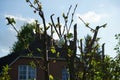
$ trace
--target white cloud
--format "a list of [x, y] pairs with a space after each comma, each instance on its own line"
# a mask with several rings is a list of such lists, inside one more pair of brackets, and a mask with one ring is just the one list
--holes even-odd
[[82, 14], [77, 14], [77, 18], [78, 16], [81, 17], [84, 21], [89, 22], [98, 22], [103, 18], [107, 17], [109, 15], [105, 14], [99, 14], [93, 11], [89, 11], [89, 12]]
[[10, 15], [5, 15], [5, 17], [11, 17], [15, 19], [15, 20], [22, 21], [29, 23], [31, 23], [35, 21], [35, 19], [31, 18], [26, 18], [22, 16], [18, 16]]

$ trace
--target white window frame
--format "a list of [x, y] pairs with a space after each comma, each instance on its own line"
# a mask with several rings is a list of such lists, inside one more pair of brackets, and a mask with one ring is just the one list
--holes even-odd
[[[36, 71], [36, 67], [35, 70], [34, 74], [35, 72], [35, 78], [33, 79], [29, 79], [29, 74], [30, 76], [29, 71], [32, 70], [30, 68], [32, 67], [29, 65], [19, 65], [18, 68], [18, 80], [36, 80], [36, 73], [37, 75]], [[21, 69], [20, 68], [21, 66], [25, 66], [26, 68], [25, 72], [26, 71], [25, 77], [26, 75], [26, 79], [20, 79], [20, 75], [22, 75], [20, 73]], [[29, 69], [30, 69], [30, 70], [29, 70]]]

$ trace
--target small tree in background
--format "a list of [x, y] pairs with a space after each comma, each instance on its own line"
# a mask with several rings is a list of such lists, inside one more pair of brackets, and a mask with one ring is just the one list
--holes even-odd
[[77, 74], [81, 77], [79, 78], [83, 80], [89, 80], [87, 79], [92, 80], [97, 79], [101, 79], [99, 73], [100, 75], [100, 71], [102, 68], [100, 67], [102, 67], [101, 63], [104, 63], [104, 55], [105, 57], [104, 50], [104, 43], [102, 46], [102, 50], [100, 50], [100, 45], [98, 44], [99, 38], [97, 38], [98, 33], [100, 28], [102, 28], [106, 27], [107, 24], [106, 24], [99, 26], [98, 26], [94, 29], [89, 26], [89, 23], [87, 23], [80, 17], [78, 18], [84, 23], [86, 27], [90, 29], [93, 33], [93, 36], [86, 35], [88, 36], [85, 38], [85, 42], [83, 45], [83, 41], [81, 38], [80, 43], [79, 49], [81, 54], [80, 57], [80, 59], [82, 63], [83, 71], [81, 72], [77, 72], [80, 74]]
[[36, 23], [32, 23], [30, 24], [26, 24], [22, 26], [20, 32], [19, 30], [19, 34], [17, 34], [17, 39], [18, 41], [14, 43], [14, 44], [11, 50], [11, 53], [18, 52], [22, 51], [28, 47], [30, 43], [34, 40], [34, 34], [33, 30], [34, 30], [36, 25], [34, 24]]
[[113, 68], [113, 72], [112, 70], [113, 75], [113, 79], [117, 80], [120, 79], [120, 34], [116, 34], [115, 36], [116, 40], [118, 40], [117, 44], [114, 49], [116, 51], [117, 55], [114, 59], [114, 62], [112, 59], [112, 63], [111, 65]]

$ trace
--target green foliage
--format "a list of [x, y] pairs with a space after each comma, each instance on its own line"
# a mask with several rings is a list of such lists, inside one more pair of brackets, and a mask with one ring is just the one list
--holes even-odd
[[36, 68], [36, 66], [35, 62], [31, 61], [30, 64], [30, 65], [32, 68]]
[[68, 33], [66, 37], [68, 38], [66, 39], [70, 39], [73, 38], [73, 34], [72, 33]]
[[68, 57], [71, 57], [73, 55], [73, 51], [74, 50], [68, 49], [68, 55], [67, 53]]
[[62, 15], [65, 20], [69, 17], [65, 16], [64, 12]]
[[[34, 12], [35, 14], [36, 12], [37, 11], [41, 11], [42, 9], [42, 4], [38, 1], [40, 0], [34, 0], [33, 3], [29, 0], [26, 0], [27, 4], [28, 2], [30, 7], [35, 9]], [[37, 6], [38, 7], [35, 6], [36, 4]]]
[[6, 18], [8, 22], [7, 25], [12, 24], [16, 24], [15, 20], [13, 19], [15, 18], [7, 17]]
[[112, 78], [116, 80], [120, 79], [120, 34], [116, 34], [115, 37], [116, 40], [118, 40], [117, 44], [114, 49], [116, 51], [117, 55], [113, 61], [112, 59], [111, 67], [113, 68], [112, 71], [114, 77]]
[[27, 54], [28, 57], [32, 57], [33, 55], [33, 53], [31, 52]]
[[[93, 50], [91, 50], [91, 52], [82, 55], [82, 59], [81, 63], [82, 61], [85, 65], [83, 66], [83, 71], [79, 70], [81, 71], [77, 71], [79, 72], [77, 73], [80, 80], [84, 79], [83, 78], [83, 74], [85, 74], [86, 78], [86, 80], [119, 80], [120, 76], [120, 50], [119, 52], [120, 46], [120, 34], [116, 34], [118, 35], [115, 35], [115, 37], [118, 41], [117, 45], [116, 45], [114, 50], [116, 50], [117, 56], [114, 58], [109, 57], [111, 56], [105, 55], [104, 54], [104, 59], [100, 57], [103, 57], [99, 54], [98, 54], [100, 50], [100, 46], [98, 46], [98, 42], [96, 42], [93, 46]], [[85, 45], [83, 53], [84, 52], [85, 53], [88, 49], [86, 48], [90, 46], [89, 45], [91, 41], [91, 37], [89, 36], [88, 35], [85, 39]], [[85, 68], [86, 70], [85, 72], [84, 70]], [[98, 41], [97, 39], [96, 41]]]
[[56, 53], [56, 50], [54, 46], [52, 46], [50, 50], [52, 53]]
[[114, 49], [116, 52], [116, 53], [120, 54], [120, 34], [116, 34], [115, 37], [116, 40], [118, 40], [118, 42]]
[[57, 52], [57, 56], [55, 57], [60, 57], [60, 52]]
[[10, 80], [10, 76], [8, 72], [10, 69], [8, 65], [4, 66], [3, 65], [2, 73], [0, 75], [0, 80]]
[[54, 78], [50, 73], [49, 78], [49, 80], [54, 80]]
[[37, 50], [40, 54], [41, 53], [41, 49], [39, 48], [37, 48]]
[[82, 79], [84, 78], [84, 75], [86, 79], [84, 80], [102, 80], [102, 78], [101, 74], [103, 74], [102, 71], [102, 63], [101, 59], [102, 61], [100, 51], [100, 47], [98, 41], [100, 40], [96, 40], [94, 44], [93, 43], [92, 48], [93, 49], [89, 50], [89, 46], [91, 45], [92, 37], [89, 35], [87, 35], [84, 40], [83, 46], [84, 45], [83, 47], [81, 46], [78, 48], [82, 49], [80, 48], [82, 47], [83, 51], [82, 50], [83, 54], [82, 52], [80, 59], [83, 64], [83, 68], [82, 66], [83, 72], [82, 70], [78, 71], [79, 79], [83, 80]]
[[28, 48], [29, 47], [29, 43], [30, 43], [34, 40], [34, 36], [33, 29], [35, 29], [35, 24], [26, 24], [22, 26], [20, 32], [19, 30], [19, 34], [17, 36], [18, 41], [14, 43], [13, 47], [12, 48], [11, 52], [17, 52]]
[[39, 1], [38, 0], [34, 0], [34, 5], [38, 3]]

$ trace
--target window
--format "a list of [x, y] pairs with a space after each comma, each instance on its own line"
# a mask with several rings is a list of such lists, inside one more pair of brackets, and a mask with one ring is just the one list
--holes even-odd
[[36, 69], [32, 67], [29, 65], [20, 65], [18, 68], [18, 80], [36, 80]]
[[68, 80], [69, 78], [69, 72], [67, 68], [64, 68], [62, 71], [62, 80]]

